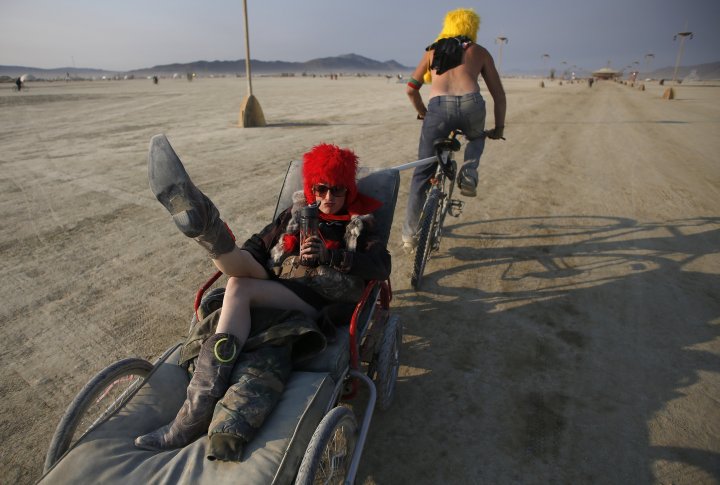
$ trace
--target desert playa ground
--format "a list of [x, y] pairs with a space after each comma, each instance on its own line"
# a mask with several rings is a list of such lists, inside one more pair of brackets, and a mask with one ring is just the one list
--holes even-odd
[[[720, 482], [720, 83], [680, 85], [672, 102], [661, 98], [664, 87], [648, 81], [645, 90], [613, 82], [565, 83], [507, 79], [508, 104], [507, 141], [489, 141], [482, 161], [478, 198], [467, 199], [463, 216], [450, 220], [441, 250], [429, 263], [422, 292], [410, 289], [410, 260], [399, 246], [410, 173], [404, 172], [391, 241], [393, 308], [405, 327], [401, 374], [393, 407], [373, 419], [357, 482], [366, 484], [509, 483], [707, 484]], [[25, 94], [12, 92], [11, 85], [0, 86], [0, 272], [1, 276], [0, 469], [2, 483], [32, 483], [40, 476], [49, 438], [66, 406], [90, 376], [113, 361], [132, 355], [153, 360], [186, 333], [195, 291], [214, 271], [201, 249], [181, 235], [148, 189], [146, 163], [148, 142], [153, 134], [166, 133], [199, 186], [212, 196], [240, 241], [270, 221], [288, 161], [322, 140], [353, 148], [365, 165], [388, 167], [415, 160], [420, 127], [399, 83], [382, 77], [306, 78], [256, 78], [252, 85], [270, 126], [245, 130], [235, 126], [246, 85], [240, 78], [216, 79], [57, 83], [33, 83]]]

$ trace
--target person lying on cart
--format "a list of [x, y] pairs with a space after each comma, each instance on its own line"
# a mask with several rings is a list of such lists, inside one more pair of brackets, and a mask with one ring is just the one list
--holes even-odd
[[[204, 322], [210, 336], [196, 343], [194, 372], [187, 389], [187, 398], [172, 423], [134, 440], [138, 448], [159, 450], [183, 447], [206, 433], [210, 439], [208, 459], [241, 461], [244, 444], [249, 442], [276, 404], [292, 369], [293, 344], [301, 334], [318, 330], [315, 322], [324, 308], [339, 301], [358, 302], [366, 281], [388, 279], [391, 269], [391, 260], [385, 244], [375, 236], [373, 213], [382, 203], [358, 192], [356, 184], [357, 157], [352, 151], [329, 144], [319, 144], [303, 155], [303, 190], [293, 194], [293, 205], [284, 211], [270, 224], [239, 247], [215, 205], [193, 183], [164, 135], [157, 135], [151, 142], [149, 164], [150, 187], [156, 197], [170, 213], [179, 230], [206, 249], [218, 269], [228, 276], [221, 309]], [[261, 323], [251, 320], [251, 309], [274, 308], [289, 311], [294, 317], [258, 336], [251, 328]], [[308, 204], [316, 204], [319, 222], [316, 235], [301, 234], [301, 217]], [[259, 337], [266, 345], [257, 350]]]

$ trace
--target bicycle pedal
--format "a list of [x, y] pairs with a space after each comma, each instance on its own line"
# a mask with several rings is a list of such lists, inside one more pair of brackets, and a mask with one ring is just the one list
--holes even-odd
[[449, 214], [454, 217], [459, 217], [461, 214], [463, 210], [464, 205], [464, 201], [463, 201], [456, 199], [452, 199], [449, 204]]

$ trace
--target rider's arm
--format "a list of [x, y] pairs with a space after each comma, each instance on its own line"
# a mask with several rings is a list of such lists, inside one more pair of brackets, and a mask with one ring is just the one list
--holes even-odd
[[419, 118], [424, 118], [427, 110], [419, 91], [423, 84], [423, 78], [429, 64], [432, 51], [428, 51], [424, 55], [412, 74], [411, 78], [406, 87], [406, 92], [413, 106], [416, 110]]
[[506, 105], [506, 98], [499, 74], [495, 66], [494, 61], [491, 55], [487, 50], [483, 48], [485, 57], [481, 73], [487, 87], [493, 99], [494, 105], [494, 118], [495, 122], [494, 137], [502, 137], [505, 125]]

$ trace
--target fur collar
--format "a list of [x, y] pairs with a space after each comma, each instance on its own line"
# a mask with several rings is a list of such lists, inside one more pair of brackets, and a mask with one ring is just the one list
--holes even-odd
[[[276, 244], [270, 251], [271, 260], [271, 264], [276, 265], [281, 263], [285, 254], [285, 250], [283, 242], [285, 235], [293, 235], [299, 233], [300, 211], [306, 204], [305, 193], [301, 190], [294, 193], [292, 198], [293, 204], [291, 211], [291, 217], [286, 228], [285, 233], [281, 235]], [[365, 227], [371, 227], [374, 223], [374, 217], [371, 213], [364, 215], [353, 215], [347, 225], [344, 233], [345, 250], [355, 252], [357, 248], [357, 240]]]

